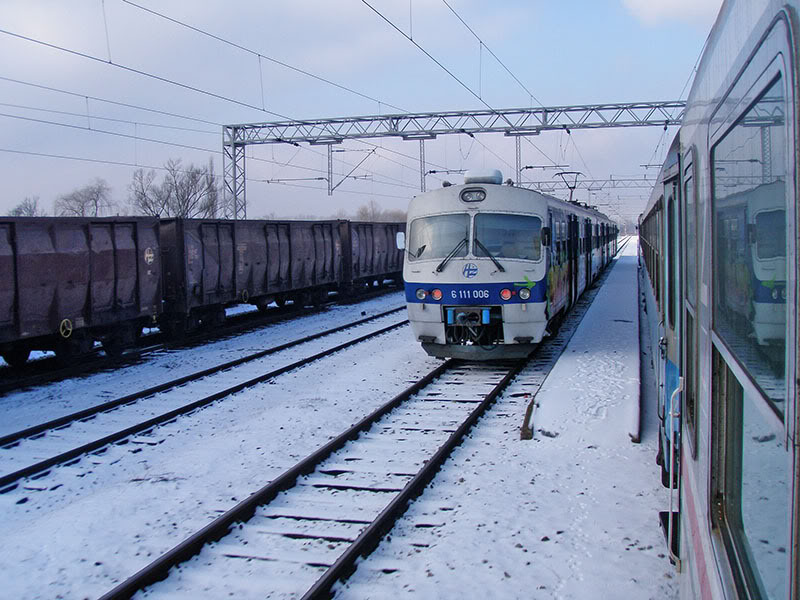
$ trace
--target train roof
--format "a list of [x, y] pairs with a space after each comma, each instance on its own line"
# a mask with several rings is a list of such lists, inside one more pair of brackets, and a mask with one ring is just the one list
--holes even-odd
[[465, 176], [465, 183], [455, 184], [445, 181], [441, 188], [422, 193], [414, 197], [409, 204], [408, 214], [409, 220], [418, 216], [438, 212], [450, 212], [464, 210], [469, 204], [461, 200], [461, 195], [464, 190], [470, 190], [492, 192], [492, 199], [499, 198], [499, 203], [482, 204], [485, 200], [476, 202], [471, 206], [476, 209], [491, 206], [492, 210], [534, 211], [537, 206], [544, 210], [545, 206], [564, 208], [569, 208], [581, 215], [595, 220], [613, 223], [613, 220], [593, 207], [577, 202], [569, 202], [541, 192], [524, 187], [514, 186], [510, 179], [502, 184], [502, 173], [497, 170], [484, 170], [480, 171], [466, 171]]

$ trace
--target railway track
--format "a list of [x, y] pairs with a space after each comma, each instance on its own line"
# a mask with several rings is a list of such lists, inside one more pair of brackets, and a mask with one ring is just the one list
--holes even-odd
[[291, 303], [281, 307], [274, 307], [263, 313], [256, 310], [228, 317], [223, 325], [210, 330], [203, 329], [176, 339], [169, 339], [159, 332], [142, 336], [138, 345], [125, 351], [119, 356], [109, 356], [99, 348], [84, 356], [78, 362], [66, 365], [53, 356], [31, 361], [18, 370], [5, 365], [0, 368], [0, 396], [20, 389], [35, 387], [97, 372], [116, 369], [121, 366], [138, 362], [149, 354], [167, 349], [189, 348], [243, 333], [298, 317], [311, 315], [324, 311], [330, 306], [358, 303], [399, 290], [394, 285], [369, 290], [354, 296], [338, 298], [315, 307], [305, 307]]
[[[104, 600], [128, 598], [141, 589], [166, 577], [170, 569], [187, 561], [171, 574], [169, 580], [148, 590], [148, 595], [175, 597], [223, 597], [231, 593], [252, 594], [254, 580], [289, 589], [286, 596], [298, 597], [298, 590], [308, 589], [306, 597], [323, 597], [337, 579], [349, 573], [359, 556], [369, 550], [405, 510], [408, 502], [418, 496], [471, 427], [527, 362], [468, 367], [449, 360], [368, 416], [103, 597]], [[201, 583], [195, 577], [197, 567], [202, 569]]]
[[[148, 597], [188, 598], [234, 596], [239, 597], [328, 598], [335, 583], [348, 577], [356, 568], [357, 561], [370, 553], [404, 513], [409, 503], [418, 497], [479, 418], [514, 381], [509, 394], [531, 400], [523, 427], [523, 437], [530, 437], [536, 395], [570, 339], [600, 287], [595, 285], [583, 295], [554, 336], [542, 343], [532, 355], [523, 361], [468, 366], [458, 361], [449, 360], [381, 407], [103, 596], [101, 600], [121, 600], [146, 589]], [[425, 543], [415, 545], [424, 552]]]
[[65, 416], [0, 437], [0, 494], [14, 490], [24, 478], [41, 478], [53, 467], [78, 460], [87, 453], [95, 453], [110, 445], [146, 435], [156, 427], [255, 385], [407, 324], [406, 320], [395, 322], [266, 372], [260, 360], [316, 340], [387, 318], [406, 309], [401, 307], [252, 354], [149, 388], [132, 393]]

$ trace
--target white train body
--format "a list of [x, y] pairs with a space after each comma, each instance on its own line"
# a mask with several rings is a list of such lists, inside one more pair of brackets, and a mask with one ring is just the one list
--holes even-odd
[[414, 197], [409, 206], [404, 274], [409, 317], [415, 337], [432, 356], [487, 360], [526, 356], [547, 333], [548, 325], [567, 310], [608, 261], [616, 248], [616, 227], [598, 212], [526, 189], [501, 184], [502, 176], [497, 170], [487, 173], [466, 174], [465, 184], [448, 186]]

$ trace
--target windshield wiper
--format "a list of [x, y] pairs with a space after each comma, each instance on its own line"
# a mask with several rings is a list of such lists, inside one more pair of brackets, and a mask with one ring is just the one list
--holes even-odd
[[480, 247], [485, 253], [493, 262], [500, 272], [505, 272], [505, 268], [501, 264], [490, 252], [476, 237], [474, 241], [476, 245]]
[[458, 253], [462, 246], [466, 246], [468, 240], [465, 236], [453, 249], [440, 263], [436, 268], [436, 272], [441, 272], [445, 267], [448, 262]]

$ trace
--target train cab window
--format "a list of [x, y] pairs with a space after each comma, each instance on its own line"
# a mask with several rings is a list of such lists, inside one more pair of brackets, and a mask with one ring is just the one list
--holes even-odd
[[779, 77], [770, 86], [714, 147], [712, 156], [714, 168], [713, 218], [714, 222], [713, 307], [714, 329], [760, 388], [778, 413], [783, 417], [785, 410], [785, 345], [787, 320], [786, 297], [787, 264], [786, 223], [786, 130], [783, 82]]
[[542, 243], [541, 238], [542, 220], [534, 216], [505, 214], [479, 213], [475, 216], [473, 250], [475, 257], [483, 257], [488, 256], [487, 251], [493, 256], [500, 258], [506, 258], [532, 260], [540, 260]]
[[448, 256], [461, 257], [467, 256], [469, 236], [469, 214], [450, 214], [425, 217], [416, 219], [411, 222], [407, 245], [409, 260], [440, 259]]

